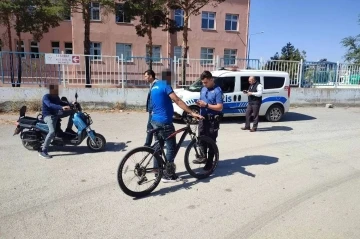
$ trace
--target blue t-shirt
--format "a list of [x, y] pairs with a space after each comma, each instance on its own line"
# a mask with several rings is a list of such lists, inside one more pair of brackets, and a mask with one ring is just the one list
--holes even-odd
[[[217, 103], [223, 104], [223, 94], [221, 89], [219, 86], [215, 85], [214, 88], [209, 89], [205, 87], [202, 88], [200, 94], [200, 100], [202, 100], [210, 105], [214, 105], [219, 104]], [[213, 114], [215, 115], [220, 113], [220, 111], [215, 111], [208, 108], [202, 107], [200, 109], [200, 113], [203, 117], [204, 116], [208, 114]]]
[[172, 103], [172, 101], [169, 95], [173, 92], [173, 90], [171, 86], [167, 84], [167, 81], [159, 80], [155, 82], [151, 90], [151, 94], [150, 99], [151, 97], [152, 118], [151, 119], [156, 122], [161, 123], [167, 124], [173, 122], [173, 117], [174, 111]]

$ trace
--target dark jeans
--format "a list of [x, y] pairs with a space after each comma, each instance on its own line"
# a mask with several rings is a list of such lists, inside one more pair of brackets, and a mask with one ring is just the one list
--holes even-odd
[[245, 128], [250, 128], [250, 119], [252, 112], [253, 114], [253, 128], [257, 128], [258, 127], [259, 113], [260, 108], [261, 104], [261, 102], [249, 102], [247, 107], [246, 114], [246, 119]]
[[[170, 135], [175, 132], [175, 128], [173, 124], [172, 123], [168, 124], [158, 123], [160, 122], [151, 121], [151, 125], [152, 125], [154, 129], [161, 128], [163, 129], [161, 130], [159, 130], [155, 135], [155, 139], [158, 139], [158, 137], [163, 137], [161, 138], [165, 139]], [[166, 158], [168, 162], [174, 162], [175, 158], [176, 144], [176, 139], [177, 138], [173, 137], [164, 142], [166, 145]], [[156, 161], [154, 166], [157, 167]]]
[[[204, 120], [204, 119], [199, 121], [198, 132], [198, 134], [199, 136], [204, 135], [208, 136], [216, 142], [216, 140], [218, 136], [218, 131], [220, 127], [220, 123], [218, 121], [212, 120]], [[212, 148], [208, 147], [206, 143], [205, 144], [201, 144], [202, 149], [205, 154], [206, 157], [206, 153], [208, 157], [207, 157], [210, 161], [213, 160], [214, 156], [214, 153]]]
[[73, 125], [73, 116], [75, 112], [76, 111], [71, 110], [68, 110], [64, 111], [59, 111], [62, 113], [59, 113], [57, 117], [60, 118], [62, 118], [69, 117], [67, 127], [67, 129], [71, 129]]
[[[145, 144], [145, 146], [151, 146], [153, 138], [153, 133], [147, 133]], [[151, 123], [151, 113], [149, 113], [149, 115], [147, 125], [147, 131], [153, 129], [153, 127]]]

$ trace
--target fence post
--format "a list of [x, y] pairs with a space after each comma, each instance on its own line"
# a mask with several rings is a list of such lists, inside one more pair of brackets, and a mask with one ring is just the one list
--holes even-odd
[[121, 55], [121, 75], [122, 81], [121, 79], [122, 85], [122, 89], [126, 88], [124, 86], [124, 57], [122, 53]]
[[298, 67], [298, 88], [301, 88], [302, 79], [303, 71], [303, 59], [301, 59]]
[[176, 62], [177, 58], [178, 57], [174, 56], [173, 61], [173, 70], [174, 68], [173, 72], [174, 76], [173, 78], [174, 80], [172, 86], [175, 90], [176, 89], [177, 79], [178, 81], [177, 72], [177, 67]]
[[5, 82], [4, 80], [4, 76], [3, 61], [3, 54], [1, 50], [0, 53], [0, 66], [2, 78], [2, 84], [6, 83]]
[[258, 64], [258, 70], [261, 70], [263, 67], [263, 57], [260, 57]]
[[[65, 65], [63, 64], [61, 64], [62, 70], [62, 75], [63, 87], [66, 88], [65, 75]], [[64, 51], [61, 51], [61, 54], [64, 54]]]
[[219, 55], [216, 56], [215, 69], [214, 70], [218, 69], [219, 67], [220, 69], [220, 59]]
[[339, 77], [340, 65], [339, 61], [337, 61], [336, 70], [336, 74], [335, 79], [334, 86], [336, 89], [339, 81]]

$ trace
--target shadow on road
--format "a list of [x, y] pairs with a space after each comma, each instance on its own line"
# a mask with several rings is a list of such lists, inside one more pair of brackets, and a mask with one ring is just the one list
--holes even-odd
[[64, 147], [58, 146], [53, 146], [53, 150], [50, 151], [54, 152], [72, 152], [69, 154], [53, 154], [54, 157], [59, 156], [67, 156], [83, 154], [89, 153], [114, 152], [126, 151], [126, 149], [131, 141], [126, 141], [128, 142], [107, 142], [106, 145], [105, 150], [100, 152], [92, 151], [87, 145], [75, 146], [62, 146]]
[[[155, 191], [149, 195], [145, 197], [139, 198], [134, 198], [134, 200], [142, 199], [147, 197], [158, 196], [163, 196], [168, 193], [172, 193], [182, 189], [191, 189], [191, 187], [199, 183], [208, 183], [213, 179], [219, 177], [223, 177], [230, 176], [236, 173], [240, 173], [250, 177], [256, 177], [256, 175], [252, 173], [247, 171], [245, 167], [247, 166], [262, 165], [268, 165], [276, 163], [280, 160], [276, 157], [267, 156], [261, 155], [253, 155], [251, 156], [247, 156], [235, 159], [228, 159], [219, 161], [218, 167], [212, 175], [208, 178], [191, 182], [188, 181], [174, 186], [172, 186]], [[186, 180], [193, 178], [186, 170], [182, 172], [178, 172], [177, 174]]]
[[289, 112], [285, 114], [284, 114], [283, 118], [280, 120], [284, 122], [289, 121], [300, 121], [315, 120], [316, 118], [312, 116], [295, 112]]
[[262, 127], [257, 129], [258, 132], [275, 131], [290, 131], [294, 129], [292, 127], [284, 126], [272, 126], [270, 127]]

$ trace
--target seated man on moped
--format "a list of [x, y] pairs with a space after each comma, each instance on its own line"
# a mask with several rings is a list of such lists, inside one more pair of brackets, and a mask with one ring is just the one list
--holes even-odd
[[59, 97], [59, 90], [58, 85], [49, 85], [49, 94], [44, 94], [42, 101], [42, 114], [44, 122], [48, 125], [49, 131], [45, 139], [41, 150], [39, 156], [46, 158], [52, 158], [48, 153], [48, 148], [52, 140], [54, 139], [57, 127], [57, 122], [59, 118], [69, 117], [68, 124], [65, 133], [76, 134], [72, 129], [73, 123], [73, 117], [74, 111], [70, 109], [69, 103], [62, 101]]

